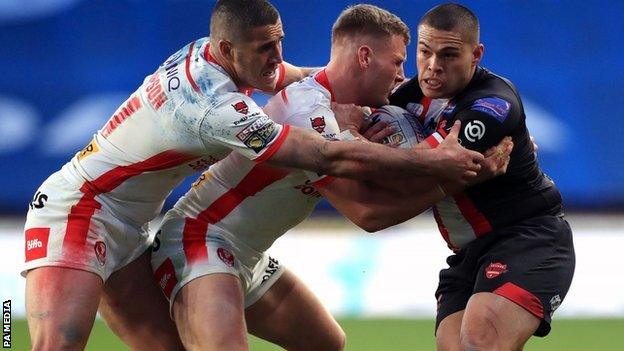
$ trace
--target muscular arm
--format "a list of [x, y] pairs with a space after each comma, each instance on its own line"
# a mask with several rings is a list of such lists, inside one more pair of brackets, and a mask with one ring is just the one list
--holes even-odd
[[400, 178], [405, 178], [421, 175], [427, 175], [440, 176], [445, 178], [452, 177], [459, 180], [465, 177], [474, 177], [481, 166], [476, 165], [484, 158], [481, 154], [461, 148], [458, 144], [446, 147], [441, 147], [431, 150], [396, 149], [373, 143], [361, 141], [327, 141], [317, 133], [297, 127], [291, 127], [290, 132], [279, 149], [272, 156], [267, 162], [275, 166], [300, 168], [317, 172], [323, 174], [355, 179], [373, 179], [391, 173]]

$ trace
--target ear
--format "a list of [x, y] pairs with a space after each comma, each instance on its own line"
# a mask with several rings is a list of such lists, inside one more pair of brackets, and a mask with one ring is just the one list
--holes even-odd
[[359, 66], [363, 69], [367, 69], [369, 66], [372, 59], [373, 51], [370, 47], [366, 45], [363, 45], [357, 48], [357, 57]]
[[477, 45], [473, 51], [472, 65], [473, 67], [478, 65], [483, 57], [484, 53], [484, 45], [481, 43]]
[[232, 61], [234, 56], [233, 51], [233, 44], [226, 40], [219, 40], [218, 47], [218, 48], [220, 55], [229, 61]]

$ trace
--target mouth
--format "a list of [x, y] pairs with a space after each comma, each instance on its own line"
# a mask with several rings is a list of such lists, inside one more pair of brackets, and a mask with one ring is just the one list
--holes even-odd
[[434, 78], [425, 78], [427, 79], [422, 79], [422, 81], [428, 89], [435, 90], [442, 88], [443, 84], [443, 83], [440, 79]]
[[263, 77], [267, 79], [275, 79], [276, 75], [276, 68], [273, 69], [264, 71], [262, 74]]

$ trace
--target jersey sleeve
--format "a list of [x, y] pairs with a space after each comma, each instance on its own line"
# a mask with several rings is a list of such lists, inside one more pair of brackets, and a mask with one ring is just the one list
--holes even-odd
[[199, 131], [201, 138], [205, 146], [218, 144], [229, 148], [240, 153], [250, 159], [260, 162], [267, 159], [278, 150], [288, 133], [289, 127], [280, 125], [269, 118], [257, 104], [249, 97], [241, 93], [226, 93], [216, 97], [212, 108], [208, 110], [200, 124]]
[[[518, 111], [514, 110], [512, 103], [502, 98], [494, 96], [490, 96], [477, 99], [457, 113], [454, 118], [461, 121], [461, 126], [458, 138], [462, 146], [475, 151], [483, 152], [499, 143], [503, 137], [510, 135], [512, 131], [518, 124], [520, 120]], [[445, 123], [425, 140], [433, 147], [437, 146], [444, 139], [451, 129], [454, 120]]]

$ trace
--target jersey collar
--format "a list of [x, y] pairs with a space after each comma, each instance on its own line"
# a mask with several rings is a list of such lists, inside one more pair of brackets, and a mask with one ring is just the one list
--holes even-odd
[[324, 69], [315, 74], [314, 79], [321, 85], [329, 91], [332, 103], [333, 102], [335, 102], [335, 98], [334, 95], [333, 90], [329, 82], [325, 69]]

